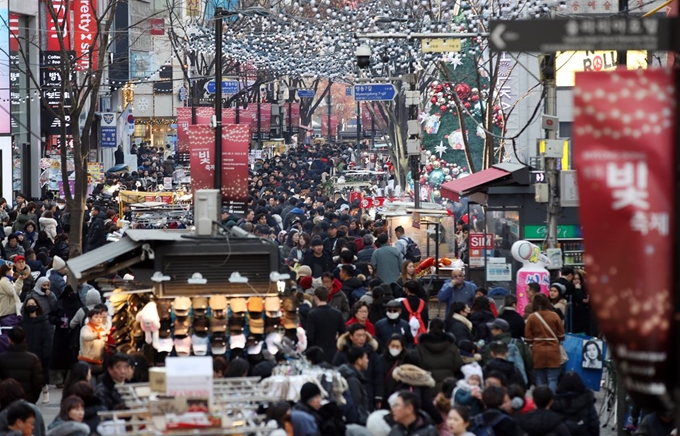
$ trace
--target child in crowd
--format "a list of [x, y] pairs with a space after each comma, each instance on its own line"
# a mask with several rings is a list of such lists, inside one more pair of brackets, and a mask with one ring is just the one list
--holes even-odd
[[[441, 391], [436, 396], [434, 400], [434, 404], [442, 417], [443, 421], [446, 423], [449, 412], [451, 409], [453, 401], [452, 400], [453, 392], [456, 387], [457, 380], [451, 376], [443, 380]], [[439, 436], [451, 436], [447, 426], [443, 425], [439, 430]]]
[[453, 393], [453, 404], [466, 406], [470, 408], [472, 416], [479, 414], [483, 411], [482, 397], [483, 381], [482, 369], [478, 363], [475, 362], [462, 366], [461, 371], [464, 376], [464, 380], [459, 380], [456, 385], [457, 386]]

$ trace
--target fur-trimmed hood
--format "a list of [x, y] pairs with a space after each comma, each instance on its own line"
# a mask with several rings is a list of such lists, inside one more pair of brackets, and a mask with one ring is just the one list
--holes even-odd
[[55, 421], [47, 433], [47, 436], [86, 436], [90, 434], [90, 430], [89, 426], [83, 423], [78, 422], [74, 421], [61, 421], [59, 424]]
[[[337, 342], [337, 350], [343, 350], [350, 345], [350, 341], [349, 336], [349, 332], [347, 332], [338, 337]], [[370, 333], [366, 332], [367, 340], [365, 345], [370, 345], [374, 352], [378, 350], [378, 342]]]
[[431, 375], [431, 373], [411, 364], [403, 364], [396, 367], [392, 373], [392, 377], [398, 382], [406, 384], [410, 386], [419, 387], [427, 387], [431, 388], [435, 386], [435, 381]]

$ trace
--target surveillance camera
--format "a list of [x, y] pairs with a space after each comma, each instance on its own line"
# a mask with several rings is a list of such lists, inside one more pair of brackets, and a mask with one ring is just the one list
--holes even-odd
[[370, 58], [372, 54], [371, 48], [367, 45], [361, 45], [356, 49], [355, 53], [357, 60], [357, 64], [359, 68], [366, 68], [370, 66]]

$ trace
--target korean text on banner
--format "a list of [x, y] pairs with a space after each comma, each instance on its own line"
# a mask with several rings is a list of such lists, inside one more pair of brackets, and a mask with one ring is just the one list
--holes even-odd
[[177, 107], [177, 149], [179, 153], [185, 153], [189, 152], [189, 142], [188, 129], [190, 124], [192, 120], [191, 109], [190, 107]]
[[668, 353], [670, 349], [673, 277], [672, 263], [675, 183], [674, 176], [675, 155], [674, 142], [675, 93], [673, 74], [663, 70], [637, 70], [606, 73], [577, 73], [576, 78], [573, 143], [575, 162], [579, 172], [578, 187], [584, 207], [579, 208], [586, 251], [584, 259], [589, 277], [589, 285], [597, 290], [591, 294], [591, 304], [603, 333], [609, 342], [626, 391], [642, 404], [659, 407], [661, 397], [667, 394], [665, 383], [668, 378]]
[[[70, 43], [71, 39], [70, 35], [69, 16], [67, 9], [69, 3], [65, 0], [51, 0], [51, 2], [45, 2], [47, 22], [47, 51], [61, 51], [60, 32], [65, 49], [70, 50]], [[51, 3], [52, 11], [49, 8]], [[56, 16], [56, 20], [52, 19]], [[96, 25], [96, 22], [91, 25]]]
[[221, 189], [222, 193], [223, 206], [227, 212], [237, 214], [245, 215], [247, 209], [248, 191], [248, 157], [251, 131], [248, 125], [226, 124], [223, 127], [222, 139], [223, 137], [222, 150], [223, 155], [222, 172], [223, 185]]
[[199, 125], [188, 125], [188, 136], [190, 147], [191, 188], [194, 194], [196, 190], [203, 189], [213, 189], [214, 185], [215, 157], [215, 136], [214, 131], [209, 124], [203, 124]]

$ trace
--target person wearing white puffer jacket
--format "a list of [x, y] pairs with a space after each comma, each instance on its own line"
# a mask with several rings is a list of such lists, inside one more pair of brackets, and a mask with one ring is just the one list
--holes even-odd
[[58, 224], [51, 211], [45, 211], [39, 220], [40, 229], [45, 231], [50, 239], [54, 242], [57, 236], [57, 228]]

